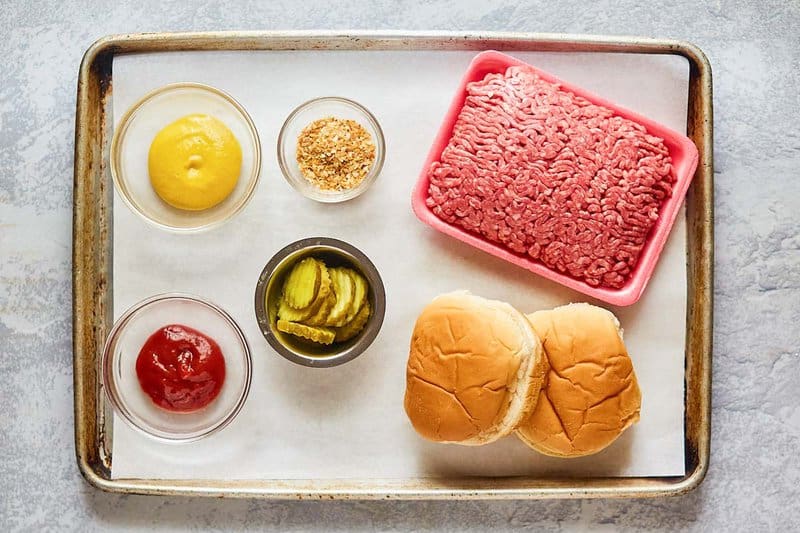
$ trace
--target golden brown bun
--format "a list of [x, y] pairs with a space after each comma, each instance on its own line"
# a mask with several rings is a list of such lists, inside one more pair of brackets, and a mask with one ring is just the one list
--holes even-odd
[[432, 441], [477, 445], [488, 443], [512, 432], [519, 422], [532, 411], [540, 389], [546, 367], [541, 344], [524, 315], [508, 304], [478, 297], [465, 292], [454, 292], [437, 297], [422, 312], [417, 320], [412, 337], [407, 368], [407, 383], [404, 406], [411, 423], [420, 435]]
[[607, 310], [587, 304], [572, 304], [549, 311], [540, 311], [527, 316], [543, 344], [549, 368], [533, 413], [522, 422], [516, 433], [530, 447], [544, 454], [561, 457], [576, 457], [596, 453], [609, 445], [627, 428], [639, 419], [641, 395], [632, 364], [624, 344], [616, 317]]

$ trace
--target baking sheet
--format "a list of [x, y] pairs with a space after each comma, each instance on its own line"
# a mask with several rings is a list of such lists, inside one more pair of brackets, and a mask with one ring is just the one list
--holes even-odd
[[[595, 456], [567, 461], [537, 455], [512, 437], [481, 448], [431, 444], [419, 438], [408, 423], [402, 407], [408, 341], [416, 315], [432, 296], [463, 287], [483, 296], [507, 300], [525, 312], [586, 298], [441, 235], [415, 220], [410, 208], [410, 195], [420, 167], [472, 52], [317, 51], [313, 52], [186, 52], [121, 56], [113, 59], [114, 122], [143, 94], [168, 82], [201, 81], [228, 91], [247, 108], [259, 129], [265, 157], [259, 186], [249, 206], [235, 220], [207, 233], [174, 236], [150, 226], [130, 211], [115, 193], [113, 222], [114, 242], [113, 274], [114, 318], [142, 298], [161, 292], [178, 291], [203, 295], [227, 309], [244, 329], [253, 350], [254, 374], [249, 400], [236, 420], [221, 433], [197, 443], [178, 445], [158, 443], [136, 433], [114, 417], [112, 478], [232, 479], [393, 478], [460, 475], [670, 476], [684, 474], [683, 422], [686, 279], [686, 231], [684, 214], [680, 214], [648, 289], [637, 305], [615, 310], [621, 320], [643, 394], [642, 420], [608, 449]], [[274, 353], [259, 334], [252, 307], [252, 292], [262, 267], [275, 251], [293, 240], [314, 235], [337, 237], [362, 249], [380, 269], [387, 291], [387, 310], [383, 329], [371, 348], [355, 361], [334, 369], [310, 369], [287, 362]], [[321, 205], [301, 197], [283, 180], [274, 157], [277, 134], [286, 115], [301, 102], [318, 95], [346, 95], [366, 105], [380, 120], [388, 143], [385, 168], [373, 188], [357, 200], [338, 205]], [[686, 130], [688, 65], [680, 56], [515, 52], [516, 56], [680, 131]]]

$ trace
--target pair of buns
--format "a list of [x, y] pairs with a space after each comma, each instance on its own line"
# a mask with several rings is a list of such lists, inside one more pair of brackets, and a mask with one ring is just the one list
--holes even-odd
[[544, 454], [562, 457], [576, 457], [597, 452], [608, 446], [639, 417], [641, 395], [633, 368], [624, 345], [618, 320], [608, 310], [586, 304], [572, 304], [526, 316], [507, 303], [485, 299], [462, 291], [438, 296], [421, 313], [414, 328], [407, 367], [406, 412], [416, 431], [427, 440], [468, 445], [487, 444], [513, 432], [530, 447]]

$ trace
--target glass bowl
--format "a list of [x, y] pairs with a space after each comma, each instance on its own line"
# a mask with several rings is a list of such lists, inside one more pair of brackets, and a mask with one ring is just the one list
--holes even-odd
[[[222, 429], [234, 419], [241, 409], [249, 392], [252, 370], [251, 353], [244, 334], [234, 320], [221, 308], [196, 296], [176, 293], [171, 293], [151, 297], [131, 307], [115, 323], [105, 343], [102, 362], [103, 383], [107, 396], [115, 410], [131, 427], [151, 437], [169, 442], [189, 442], [208, 436]], [[136, 361], [143, 344], [154, 332], [170, 324], [180, 324], [194, 328], [215, 340], [223, 351], [226, 373], [222, 387], [217, 397], [209, 404], [200, 410], [187, 413], [176, 413], [159, 408], [141, 388], [136, 371]]]
[[[354, 101], [340, 97], [320, 97], [306, 102], [291, 112], [285, 121], [278, 136], [277, 151], [279, 165], [284, 176], [291, 186], [309, 199], [327, 203], [341, 202], [355, 198], [365, 192], [375, 181], [383, 166], [385, 155], [385, 142], [382, 130], [376, 119], [365, 107]], [[369, 132], [375, 145], [375, 159], [367, 175], [359, 185], [350, 189], [340, 190], [323, 190], [312, 183], [303, 176], [296, 159], [297, 141], [302, 130], [312, 122], [327, 117], [355, 120]]]
[[[334, 367], [350, 361], [362, 354], [371, 344], [379, 333], [385, 314], [385, 292], [382, 280], [375, 265], [359, 250], [350, 244], [333, 238], [316, 237], [303, 239], [287, 245], [272, 257], [261, 272], [255, 290], [255, 313], [259, 328], [270, 346], [282, 356], [292, 362], [309, 367]], [[365, 277], [369, 286], [367, 298], [372, 310], [367, 323], [360, 333], [348, 341], [326, 345], [318, 344], [278, 331], [276, 327], [278, 304], [285, 277], [296, 262], [308, 256], [323, 259], [328, 266], [345, 266], [355, 270]]]
[[[221, 90], [199, 83], [182, 82], [164, 86], [145, 95], [124, 114], [114, 131], [110, 154], [110, 168], [117, 191], [128, 206], [145, 220], [163, 229], [181, 232], [208, 229], [229, 219], [243, 209], [254, 193], [261, 171], [261, 145], [254, 123], [243, 107], [233, 98]], [[149, 148], [156, 134], [167, 125], [184, 116], [195, 113], [208, 114], [222, 121], [235, 135], [242, 149], [242, 164], [240, 176], [235, 188], [227, 198], [215, 206], [201, 211], [182, 210], [169, 205], [158, 196], [150, 183], [148, 167]]]

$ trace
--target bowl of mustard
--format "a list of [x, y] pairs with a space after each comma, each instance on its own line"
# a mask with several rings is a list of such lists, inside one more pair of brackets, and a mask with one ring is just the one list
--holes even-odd
[[252, 119], [240, 103], [223, 91], [204, 84], [184, 82], [167, 85], [144, 95], [122, 117], [112, 137], [110, 164], [112, 176], [119, 195], [132, 211], [156, 227], [177, 232], [189, 232], [211, 228], [231, 218], [242, 210], [253, 195], [260, 176], [261, 162], [260, 140]]

